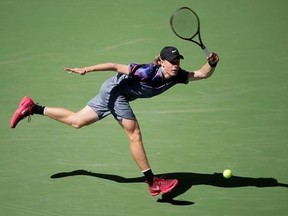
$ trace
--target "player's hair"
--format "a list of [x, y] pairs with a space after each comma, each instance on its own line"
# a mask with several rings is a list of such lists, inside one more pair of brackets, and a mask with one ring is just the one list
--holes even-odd
[[161, 65], [161, 60], [160, 55], [158, 55], [154, 58], [152, 63], [155, 65]]

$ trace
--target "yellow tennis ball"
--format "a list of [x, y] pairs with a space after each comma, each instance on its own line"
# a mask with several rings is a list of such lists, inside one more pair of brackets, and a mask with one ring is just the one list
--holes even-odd
[[232, 176], [232, 171], [229, 169], [225, 169], [223, 172], [223, 177], [228, 179], [229, 178]]

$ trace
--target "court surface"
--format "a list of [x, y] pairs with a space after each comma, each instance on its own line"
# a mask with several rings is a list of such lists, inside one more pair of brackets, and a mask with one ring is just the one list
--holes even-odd
[[[109, 216], [184, 215], [258, 216], [288, 215], [288, 170], [288, 146], [287, 48], [288, 31], [287, 26], [287, 1], [213, 0], [142, 1], [138, 0], [68, 0], [49, 1], [39, 0], [1, 0], [0, 5], [0, 26], [1, 30], [0, 45], [0, 102], [1, 106], [0, 113], [0, 216], [76, 216], [105, 215]], [[196, 70], [205, 63], [205, 56], [201, 49], [191, 43], [179, 40], [171, 31], [169, 25], [170, 13], [182, 6], [190, 6], [200, 15], [202, 39], [209, 49], [219, 53], [221, 61], [213, 77], [207, 80], [178, 86], [155, 98], [135, 101], [131, 103], [141, 125], [145, 145], [151, 165], [155, 173], [180, 179], [180, 186], [169, 196], [174, 200], [166, 203], [161, 197], [151, 198], [145, 184], [141, 182], [141, 174], [131, 157], [126, 136], [111, 116], [96, 124], [77, 130], [40, 116], [33, 116], [30, 124], [25, 119], [14, 129], [9, 128], [10, 119], [23, 95], [31, 96], [35, 101], [48, 106], [63, 106], [76, 111], [82, 108], [97, 92], [104, 80], [115, 74], [111, 72], [90, 74], [86, 76], [68, 75], [63, 71], [64, 67], [80, 67], [105, 62], [129, 63], [134, 62], [150, 62], [164, 45], [175, 45], [185, 57], [181, 66], [188, 70]], [[226, 180], [220, 176], [225, 168], [233, 169], [233, 178]]]

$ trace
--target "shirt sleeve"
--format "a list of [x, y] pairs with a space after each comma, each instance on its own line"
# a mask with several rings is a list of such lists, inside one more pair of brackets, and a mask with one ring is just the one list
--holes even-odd
[[128, 65], [129, 75], [133, 76], [134, 74], [137, 70], [139, 66], [140, 65], [136, 63], [132, 63]]
[[177, 83], [179, 83], [188, 84], [189, 80], [188, 78], [189, 76], [189, 72], [186, 71], [181, 68], [180, 68], [178, 72], [176, 77], [177, 81]]
[[128, 65], [129, 71], [129, 76], [133, 76], [142, 81], [145, 81], [153, 76], [154, 76], [154, 68], [152, 64], [139, 64], [133, 63]]

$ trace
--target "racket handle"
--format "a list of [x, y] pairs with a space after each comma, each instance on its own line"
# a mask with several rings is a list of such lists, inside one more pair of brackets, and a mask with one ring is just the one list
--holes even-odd
[[204, 47], [203, 50], [206, 56], [209, 57], [210, 53], [211, 52], [207, 49], [209, 48]]

